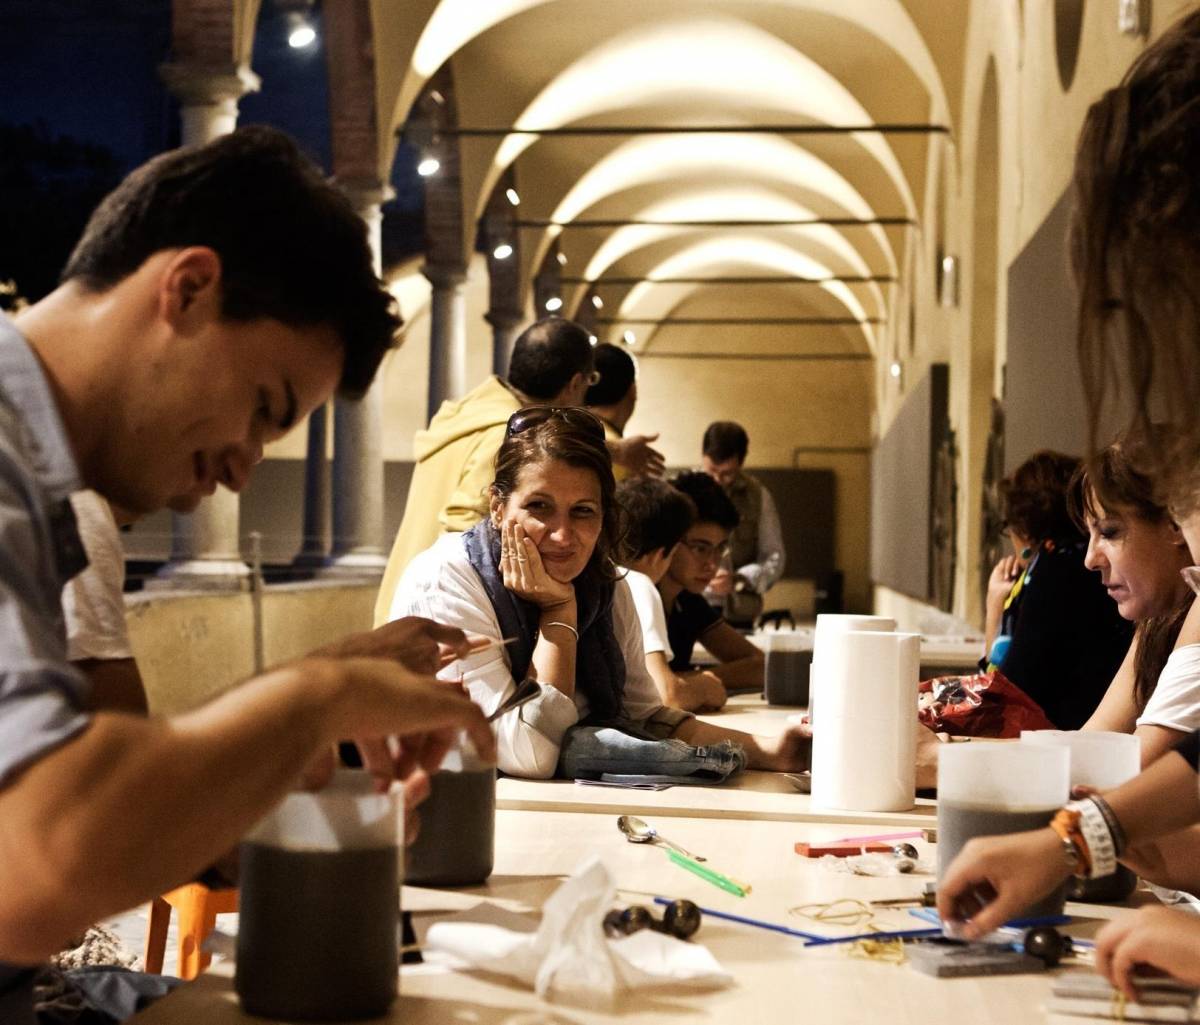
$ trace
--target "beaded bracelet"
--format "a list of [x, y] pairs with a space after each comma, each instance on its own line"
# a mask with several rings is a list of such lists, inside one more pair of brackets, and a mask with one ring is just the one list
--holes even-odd
[[1088, 798], [1100, 811], [1108, 825], [1115, 851], [1115, 856], [1119, 859], [1127, 847], [1127, 838], [1123, 828], [1105, 799], [1097, 794], [1092, 794]]
[[1117, 869], [1117, 854], [1115, 841], [1107, 819], [1094, 799], [1090, 797], [1084, 800], [1072, 803], [1078, 805], [1080, 812], [1080, 829], [1087, 843], [1090, 866], [1089, 878], [1098, 878], [1110, 875]]

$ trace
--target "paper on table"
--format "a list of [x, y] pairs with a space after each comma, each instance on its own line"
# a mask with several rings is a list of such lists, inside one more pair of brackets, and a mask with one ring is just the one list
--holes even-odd
[[602, 918], [615, 902], [615, 888], [607, 870], [597, 858], [588, 859], [545, 903], [540, 925], [534, 918], [500, 910], [486, 904], [430, 926], [423, 949], [426, 953], [447, 954], [468, 966], [509, 976], [533, 987], [541, 998], [583, 1005], [610, 1004], [620, 991], [663, 985], [687, 985], [707, 988], [729, 986], [733, 980], [705, 947], [648, 930], [617, 939], [608, 940], [603, 931]]

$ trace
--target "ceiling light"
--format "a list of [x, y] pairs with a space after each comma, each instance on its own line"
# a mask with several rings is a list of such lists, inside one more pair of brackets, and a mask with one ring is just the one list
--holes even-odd
[[589, 338], [590, 343], [594, 348], [598, 343], [598, 339], [596, 335], [590, 333]]
[[602, 309], [604, 304], [600, 296], [596, 295], [592, 295], [591, 300], [593, 307], [597, 310]]
[[520, 202], [520, 198], [519, 195], [515, 189], [510, 187], [506, 189], [505, 193], [506, 197], [512, 206], [518, 206]]
[[513, 254], [513, 246], [508, 243], [501, 243], [494, 248], [492, 256], [498, 260], [506, 260]]
[[423, 177], [428, 177], [436, 174], [440, 167], [440, 161], [435, 157], [431, 156], [427, 156], [420, 161], [417, 167], [418, 174]]
[[563, 300], [559, 296], [554, 296], [548, 299], [547, 299], [544, 305], [545, 310], [552, 313], [561, 309], [563, 305]]
[[560, 251], [556, 255], [556, 259], [560, 266], [565, 266], [568, 261], [565, 253]]
[[303, 13], [296, 11], [290, 11], [287, 16], [288, 26], [288, 43], [291, 48], [302, 49], [310, 46], [316, 41], [316, 32], [309, 20]]
[[890, 364], [889, 370], [891, 377], [898, 379], [901, 377], [902, 371], [902, 366], [900, 362], [895, 361]]
[[635, 333], [631, 330], [626, 329], [624, 332], [622, 337], [625, 344], [629, 346], [635, 345], [637, 340]]

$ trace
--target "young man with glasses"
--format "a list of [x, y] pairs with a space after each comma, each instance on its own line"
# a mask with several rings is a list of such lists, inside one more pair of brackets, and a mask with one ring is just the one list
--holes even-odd
[[675, 487], [693, 500], [697, 510], [697, 518], [676, 548], [668, 569], [658, 586], [667, 614], [668, 635], [673, 656], [669, 667], [685, 679], [699, 675], [691, 663], [696, 641], [700, 641], [719, 664], [703, 671], [719, 680], [725, 690], [762, 688], [765, 656], [726, 621], [719, 611], [708, 604], [702, 594], [729, 552], [729, 538], [739, 522], [737, 511], [718, 483], [704, 472], [684, 472], [671, 481]]

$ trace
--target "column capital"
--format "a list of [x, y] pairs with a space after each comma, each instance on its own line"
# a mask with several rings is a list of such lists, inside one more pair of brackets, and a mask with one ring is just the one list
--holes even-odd
[[259, 91], [262, 79], [245, 64], [237, 65], [213, 66], [182, 63], [165, 63], [159, 66], [159, 74], [171, 93], [184, 105], [211, 105], [236, 102], [247, 93]]
[[454, 266], [443, 264], [424, 264], [421, 268], [421, 272], [435, 289], [440, 288], [459, 288], [466, 282], [466, 269], [461, 266]]
[[394, 190], [387, 184], [374, 177], [341, 177], [335, 176], [333, 182], [346, 196], [356, 211], [360, 212], [381, 205], [395, 196]]
[[505, 330], [510, 330], [526, 320], [523, 312], [515, 309], [499, 308], [488, 309], [484, 316], [485, 321], [494, 328]]

